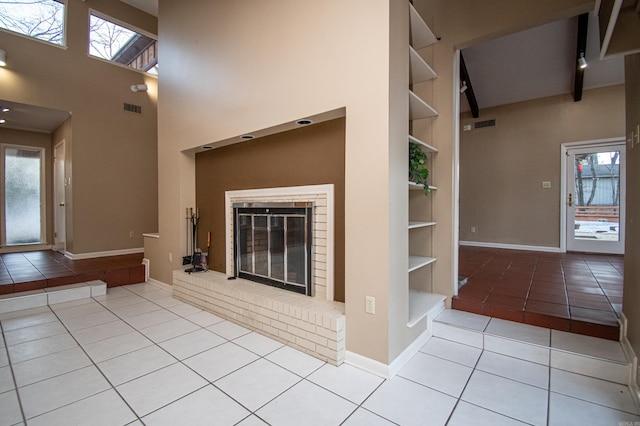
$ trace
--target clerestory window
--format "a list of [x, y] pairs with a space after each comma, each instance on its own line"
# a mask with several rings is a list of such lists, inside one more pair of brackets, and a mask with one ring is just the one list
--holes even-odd
[[89, 54], [93, 56], [156, 75], [158, 70], [157, 51], [157, 39], [116, 23], [110, 18], [99, 16], [94, 12], [90, 16]]
[[65, 44], [65, 2], [56, 0], [0, 0], [0, 28], [61, 46]]

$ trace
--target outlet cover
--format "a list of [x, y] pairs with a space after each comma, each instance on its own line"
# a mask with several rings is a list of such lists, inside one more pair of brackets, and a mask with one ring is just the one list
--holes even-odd
[[375, 314], [375, 297], [370, 296], [366, 296], [366, 303], [365, 312], [371, 314]]

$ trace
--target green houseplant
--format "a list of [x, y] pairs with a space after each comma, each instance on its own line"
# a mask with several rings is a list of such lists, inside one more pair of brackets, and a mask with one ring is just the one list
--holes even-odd
[[410, 181], [424, 187], [425, 196], [429, 194], [430, 190], [427, 180], [429, 172], [426, 166], [427, 156], [425, 152], [421, 149], [420, 145], [414, 142], [409, 142], [409, 181]]

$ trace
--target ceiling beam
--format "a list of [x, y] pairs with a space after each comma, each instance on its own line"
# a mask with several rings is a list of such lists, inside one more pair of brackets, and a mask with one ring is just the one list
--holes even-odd
[[573, 95], [574, 102], [579, 102], [582, 98], [583, 87], [584, 81], [584, 75], [585, 69], [580, 67], [579, 59], [586, 55], [587, 36], [588, 24], [588, 13], [585, 13], [578, 16], [578, 27], [577, 46], [575, 64], [574, 86]]
[[479, 109], [477, 101], [465, 62], [461, 51], [460, 54], [460, 80], [468, 87], [464, 92], [466, 95], [472, 114], [473, 118], [479, 118]]

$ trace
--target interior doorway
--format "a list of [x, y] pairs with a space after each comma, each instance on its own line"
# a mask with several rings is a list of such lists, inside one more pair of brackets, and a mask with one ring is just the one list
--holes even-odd
[[66, 184], [65, 175], [65, 141], [63, 140], [54, 147], [54, 167], [53, 171], [54, 183], [54, 246], [55, 250], [64, 253], [66, 249], [66, 214], [65, 191]]
[[563, 166], [563, 200], [562, 207], [565, 247], [566, 251], [611, 254], [623, 254], [625, 235], [625, 142], [620, 140], [562, 144]]

